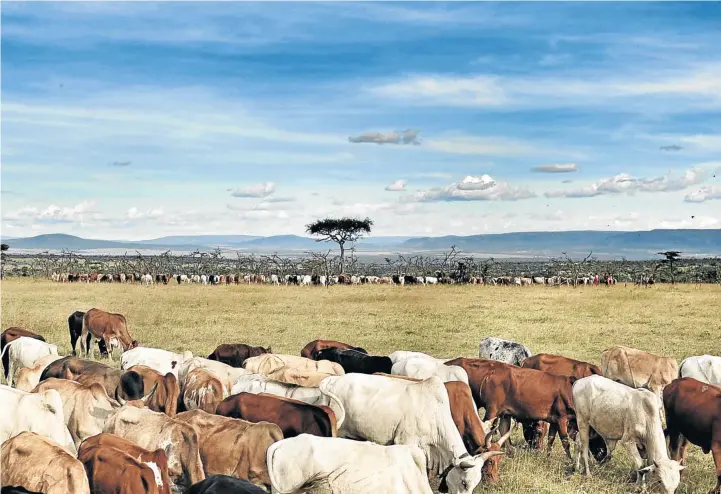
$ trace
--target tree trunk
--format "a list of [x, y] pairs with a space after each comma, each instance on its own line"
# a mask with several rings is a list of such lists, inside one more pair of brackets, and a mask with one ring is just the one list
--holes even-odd
[[339, 275], [344, 273], [344, 255], [345, 251], [344, 247], [344, 243], [342, 240], [340, 243], [339, 241], [340, 253], [339, 263], [340, 265], [340, 271]]

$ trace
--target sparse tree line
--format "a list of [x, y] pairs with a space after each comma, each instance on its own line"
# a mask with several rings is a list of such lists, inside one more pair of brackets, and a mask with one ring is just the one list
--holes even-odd
[[104, 282], [201, 283], [216, 284], [243, 283], [304, 284], [320, 285], [380, 283], [411, 284], [446, 284], [457, 283], [507, 285], [529, 285], [533, 284], [566, 285], [633, 283], [647, 286], [656, 283], [721, 283], [721, 258], [694, 259], [682, 258], [675, 252], [660, 253], [665, 259], [640, 261], [616, 260], [597, 260], [591, 255], [575, 259], [565, 253], [558, 257], [536, 261], [480, 259], [464, 254], [452, 246], [449, 251], [437, 256], [398, 254], [378, 260], [360, 259], [354, 248], [345, 249], [343, 260], [332, 251], [307, 253], [295, 256], [249, 254], [237, 252], [225, 253], [218, 249], [208, 252], [197, 251], [178, 255], [169, 251], [156, 255], [144, 255], [138, 252], [116, 256], [81, 254], [67, 250], [60, 253], [12, 254], [7, 250], [2, 252], [2, 275], [53, 279], [60, 282], [91, 281]]

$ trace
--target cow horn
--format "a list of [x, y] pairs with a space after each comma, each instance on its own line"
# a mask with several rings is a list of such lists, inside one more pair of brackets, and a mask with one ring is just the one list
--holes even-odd
[[491, 447], [492, 442], [492, 437], [497, 431], [499, 427], [500, 423], [498, 419], [496, 419], [492, 424], [491, 428], [487, 434], [486, 437], [484, 446], [486, 450], [487, 449]]
[[498, 445], [501, 446], [510, 438], [513, 432], [518, 426], [519, 421], [516, 421], [515, 425], [511, 428], [510, 428], [508, 432], [501, 437], [498, 441]]
[[126, 406], [127, 404], [127, 400], [123, 399], [118, 393], [118, 389], [116, 387], [116, 390], [115, 395], [116, 399], [120, 405], [121, 406]]
[[149, 399], [150, 399], [157, 389], [159, 384], [157, 381], [154, 386], [150, 392], [146, 395], [141, 398], [141, 400], [145, 405]]
[[484, 462], [491, 458], [492, 457], [505, 454], [503, 451], [488, 451], [479, 455], [478, 458], [479, 458]]

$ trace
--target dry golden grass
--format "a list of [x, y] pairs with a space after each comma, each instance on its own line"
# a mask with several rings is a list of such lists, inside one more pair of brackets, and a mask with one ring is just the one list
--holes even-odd
[[[387, 354], [398, 349], [423, 351], [439, 357], [477, 356], [479, 340], [487, 336], [497, 336], [525, 343], [534, 353], [551, 352], [598, 363], [602, 350], [616, 343], [682, 359], [690, 355], [721, 353], [721, 286], [657, 286], [647, 289], [620, 286], [579, 288], [444, 286], [413, 287], [373, 286], [317, 288], [309, 287], [168, 285], [149, 287], [113, 284], [55, 284], [50, 282], [12, 279], [2, 281], [2, 327], [20, 326], [43, 334], [49, 342], [58, 344], [61, 354], [70, 353], [67, 318], [73, 311], [96, 307], [126, 315], [131, 333], [142, 345], [207, 355], [221, 342], [271, 346], [276, 353], [297, 354], [308, 341], [319, 338], [335, 339], [364, 347], [372, 354]], [[480, 487], [479, 492], [518, 493], [611, 493], [635, 491], [635, 486], [625, 483], [632, 464], [622, 448], [616, 451], [612, 460], [602, 467], [594, 466], [591, 479], [570, 473], [559, 443], [551, 457], [519, 451], [514, 458], [504, 460], [501, 485]], [[715, 483], [712, 458], [691, 446], [688, 473], [677, 492], [685, 494], [707, 492]]]

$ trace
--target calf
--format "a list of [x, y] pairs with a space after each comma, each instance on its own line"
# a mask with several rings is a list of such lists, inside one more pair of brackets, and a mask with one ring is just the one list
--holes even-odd
[[243, 367], [244, 361], [249, 358], [268, 353], [272, 353], [270, 348], [257, 347], [244, 344], [220, 344], [207, 358], [210, 360], [217, 360], [233, 367], [239, 368]]
[[267, 394], [255, 394], [242, 392], [236, 395], [232, 395], [219, 404], [216, 410], [216, 414], [234, 418], [240, 418], [253, 422], [267, 421], [278, 425], [286, 438], [306, 433], [324, 437], [336, 437], [335, 414], [327, 407], [321, 407], [298, 401]]
[[164, 450], [158, 449], [152, 453], [123, 438], [110, 434], [99, 434], [85, 440], [80, 446], [78, 453], [78, 458], [84, 465], [92, 491], [97, 493], [114, 492], [133, 494], [170, 494], [170, 481], [167, 470], [167, 457]]
[[14, 379], [16, 370], [25, 367], [31, 367], [40, 359], [52, 355], [57, 355], [57, 346], [33, 338], [25, 337], [21, 337], [8, 343], [3, 350], [3, 356], [9, 355], [9, 369], [7, 369], [9, 379], [9, 384], [14, 385]]
[[721, 492], [721, 387], [700, 382], [693, 378], [682, 378], [672, 381], [663, 391], [663, 397], [667, 426], [666, 432], [669, 438], [669, 447], [672, 458], [685, 465], [686, 449], [689, 442], [700, 447], [705, 454], [712, 452], [717, 480], [715, 487], [710, 492], [715, 494]]
[[[108, 357], [112, 360], [112, 349], [120, 347], [124, 351], [138, 346], [138, 342], [130, 337], [127, 328], [127, 323], [125, 317], [120, 314], [106, 312], [99, 309], [92, 308], [83, 317], [82, 333], [80, 341], [81, 349], [85, 351], [86, 356], [90, 355], [92, 358], [92, 340], [103, 340], [108, 350]], [[91, 344], [85, 345], [85, 340], [88, 334], [92, 335], [91, 338]]]
[[329, 340], [315, 340], [308, 343], [301, 351], [301, 357], [317, 360], [314, 356], [320, 351], [327, 348], [337, 348], [345, 350], [352, 349], [363, 353], [367, 353], [365, 350], [359, 347], [355, 347], [341, 342]]
[[9, 371], [9, 356], [3, 352], [7, 344], [21, 337], [33, 338], [44, 342], [46, 340], [42, 336], [22, 328], [16, 327], [9, 327], [0, 335], [0, 353], [2, 353], [2, 362], [4, 370], [4, 376], [7, 382]]
[[24, 432], [4, 442], [0, 451], [0, 469], [3, 475], [2, 485], [15, 485], [47, 494], [90, 494], [90, 487], [82, 463], [51, 440], [31, 432]]
[[320, 351], [315, 354], [315, 360], [328, 360], [340, 364], [343, 368], [345, 373], [352, 373], [350, 372], [369, 374], [378, 373], [390, 373], [393, 364], [389, 357], [383, 356], [370, 356], [365, 353], [350, 349], [346, 350], [338, 348], [327, 348]]

